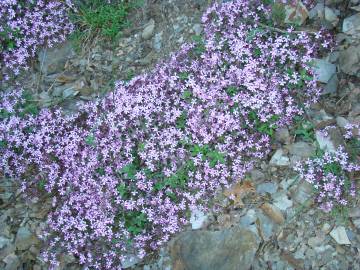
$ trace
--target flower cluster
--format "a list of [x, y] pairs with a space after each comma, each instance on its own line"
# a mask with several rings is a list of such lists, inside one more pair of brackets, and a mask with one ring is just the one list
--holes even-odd
[[313, 185], [317, 192], [316, 202], [319, 203], [321, 209], [329, 213], [335, 206], [347, 205], [349, 197], [355, 197], [355, 184], [349, 177], [350, 172], [360, 171], [360, 166], [349, 161], [348, 154], [344, 151], [343, 147], [339, 147], [335, 153], [326, 152], [320, 157], [309, 159], [302, 164], [298, 164], [295, 169], [303, 179]]
[[0, 3], [0, 70], [6, 73], [5, 79], [8, 79], [10, 74], [18, 74], [22, 68], [26, 69], [29, 59], [35, 55], [39, 47], [44, 46], [52, 46], [56, 43], [64, 41], [67, 35], [73, 30], [73, 26], [70, 22], [67, 13], [67, 9], [71, 4], [70, 0], [66, 0], [66, 4], [61, 1], [55, 0], [37, 0], [33, 1], [11, 0], [2, 0]]
[[130, 252], [134, 252], [140, 257], [160, 247], [187, 224], [191, 208], [206, 207], [208, 201], [218, 190], [242, 179], [257, 159], [264, 158], [269, 152], [272, 129], [290, 122], [294, 116], [302, 112], [295, 102], [300, 98], [307, 104], [315, 100], [320, 94], [308, 65], [318, 48], [312, 37], [305, 33], [281, 33], [260, 25], [261, 14], [265, 14], [268, 8], [257, 1], [237, 0], [211, 6], [203, 16], [204, 38], [197, 37], [193, 43], [186, 44], [166, 62], [160, 64], [150, 73], [138, 76], [127, 83], [117, 82], [114, 91], [103, 98], [80, 106], [78, 113], [66, 116], [59, 110], [42, 109], [39, 113], [24, 113], [24, 106], [27, 102], [22, 93], [2, 95], [0, 109], [0, 167], [6, 175], [22, 180], [24, 190], [31, 191], [41, 187], [53, 195], [53, 210], [48, 217], [48, 230], [44, 235], [49, 244], [44, 256], [52, 265], [56, 265], [56, 255], [62, 251], [73, 253], [83, 265], [97, 269], [120, 269], [122, 261]]

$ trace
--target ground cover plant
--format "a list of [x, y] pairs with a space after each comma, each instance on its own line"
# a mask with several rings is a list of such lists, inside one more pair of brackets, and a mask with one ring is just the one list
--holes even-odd
[[6, 0], [0, 1], [0, 69], [5, 74], [3, 79], [9, 79], [9, 76], [16, 75], [23, 69], [28, 68], [28, 63], [31, 58], [35, 56], [38, 49], [43, 46], [51, 47], [56, 43], [64, 41], [69, 33], [73, 30], [73, 26], [67, 14], [70, 2], [42, 0], [38, 1]]
[[296, 101], [307, 105], [316, 100], [320, 92], [312, 75], [310, 65], [326, 35], [294, 32], [292, 28], [282, 32], [265, 26], [273, 22], [271, 7], [261, 1], [237, 0], [211, 6], [203, 16], [204, 36], [197, 36], [192, 43], [185, 44], [167, 61], [158, 65], [151, 73], [138, 76], [127, 82], [117, 82], [114, 91], [103, 98], [81, 106], [77, 114], [65, 116], [60, 109], [35, 109], [23, 91], [12, 90], [1, 95], [0, 118], [0, 165], [4, 175], [22, 180], [22, 189], [30, 194], [43, 190], [53, 195], [53, 210], [48, 217], [48, 227], [43, 236], [48, 245], [42, 256], [54, 267], [57, 263], [57, 255], [62, 252], [74, 254], [82, 264], [95, 269], [119, 269], [126, 254], [133, 253], [141, 257], [160, 247], [187, 224], [191, 210], [197, 208], [206, 208], [208, 202], [218, 190], [242, 179], [257, 159], [264, 158], [270, 151], [270, 142], [275, 128], [289, 123], [302, 112]]

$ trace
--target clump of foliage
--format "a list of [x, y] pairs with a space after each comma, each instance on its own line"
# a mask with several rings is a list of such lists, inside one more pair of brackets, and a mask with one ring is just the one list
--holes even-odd
[[96, 37], [107, 38], [105, 39], [113, 40], [121, 35], [122, 30], [130, 25], [128, 18], [128, 14], [132, 9], [141, 5], [142, 1], [138, 0], [133, 1], [123, 0], [106, 1], [104, 0], [95, 0], [91, 1], [84, 1], [84, 3], [80, 2], [79, 6], [75, 8], [71, 17], [73, 22], [76, 26], [76, 29], [73, 34], [73, 38], [77, 41], [79, 46], [83, 46], [83, 43], [91, 42]]
[[70, 2], [65, 3], [62, 1], [42, 1], [2, 0], [0, 3], [0, 70], [2, 70], [5, 76], [4, 79], [8, 79], [13, 74], [17, 75], [21, 69], [28, 68], [28, 62], [31, 57], [34, 57], [38, 49], [43, 46], [51, 47], [56, 43], [64, 41], [67, 35], [73, 30], [73, 26], [70, 22], [67, 13]]
[[334, 153], [326, 152], [317, 157], [309, 159], [302, 164], [299, 164], [295, 169], [299, 172], [301, 177], [308, 182], [313, 185], [317, 193], [316, 201], [320, 206], [323, 211], [328, 212], [339, 206], [346, 206], [349, 202], [350, 197], [355, 197], [355, 185], [353, 181], [350, 177], [350, 173], [360, 170], [360, 166], [358, 164], [350, 162], [348, 155], [341, 146]]
[[0, 108], [6, 116], [0, 123], [0, 168], [4, 174], [22, 180], [24, 191], [40, 185], [48, 192], [54, 194], [53, 204], [54, 210], [48, 215], [48, 232], [44, 236], [50, 245], [43, 255], [54, 266], [57, 262], [57, 255], [62, 251], [74, 254], [82, 264], [97, 269], [112, 269], [120, 267], [122, 261], [128, 253], [135, 252], [140, 258], [160, 247], [188, 223], [188, 214], [191, 209], [205, 206], [220, 187], [227, 187], [243, 178], [257, 159], [266, 157], [270, 150], [270, 142], [274, 127], [289, 124], [295, 116], [303, 111], [295, 102], [300, 98], [307, 105], [316, 100], [320, 92], [314, 79], [306, 79], [303, 74], [311, 75], [309, 64], [317, 51], [316, 38], [305, 33], [280, 33], [264, 27], [259, 30], [260, 14], [267, 12], [268, 6], [257, 5], [258, 1], [237, 0], [211, 6], [203, 16], [204, 36], [186, 44], [166, 62], [159, 65], [150, 73], [138, 76], [127, 82], [117, 82], [114, 90], [103, 98], [81, 106], [78, 113], [67, 117], [59, 110], [43, 109], [37, 114], [28, 114], [24, 117], [18, 117], [24, 101], [20, 96], [2, 95]]

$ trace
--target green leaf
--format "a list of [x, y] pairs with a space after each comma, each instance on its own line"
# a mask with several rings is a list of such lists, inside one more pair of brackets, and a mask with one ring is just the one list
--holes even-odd
[[89, 135], [85, 137], [85, 143], [91, 146], [95, 146], [96, 145], [95, 142], [95, 137], [93, 135]]

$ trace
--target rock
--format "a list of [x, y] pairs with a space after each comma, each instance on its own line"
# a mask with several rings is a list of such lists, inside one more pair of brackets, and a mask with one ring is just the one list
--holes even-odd
[[300, 141], [293, 144], [288, 147], [289, 149], [290, 154], [293, 155], [299, 156], [303, 158], [308, 158], [315, 154], [315, 150], [316, 150], [314, 146], [302, 141]]
[[173, 264], [173, 270], [208, 270], [213, 269], [220, 270], [239, 269], [239, 265], [244, 270], [250, 269], [252, 263], [258, 246], [258, 240], [256, 235], [251, 231], [237, 227], [232, 228], [220, 231], [190, 231], [182, 233], [177, 237], [175, 238], [170, 247], [170, 252]]
[[0, 236], [0, 250], [7, 246], [8, 245], [12, 244], [11, 243], [11, 240], [4, 237]]
[[255, 182], [261, 181], [265, 179], [265, 174], [259, 170], [254, 169], [254, 171], [253, 169], [250, 173], [251, 177], [251, 179]]
[[330, 139], [330, 138], [324, 136], [322, 132], [318, 131], [316, 131], [316, 135], [315, 133], [316, 139], [319, 144], [320, 149], [325, 151], [332, 152], [336, 152], [335, 146], [333, 142]]
[[162, 47], [162, 38], [163, 32], [160, 32], [156, 34], [155, 35], [153, 42], [153, 47], [156, 52], [160, 52]]
[[342, 31], [346, 34], [354, 36], [358, 36], [360, 32], [360, 14], [356, 14], [349, 17], [345, 18], [343, 22]]
[[322, 245], [323, 241], [324, 243], [325, 237], [323, 236], [314, 236], [316, 237], [312, 237], [308, 239], [308, 245], [312, 247], [313, 248], [317, 247], [318, 246]]
[[261, 235], [264, 241], [266, 241], [270, 240], [273, 234], [274, 230], [275, 228], [276, 230], [277, 225], [275, 222], [266, 215], [265, 216], [262, 212], [258, 212], [260, 213], [257, 213], [257, 223], [260, 225], [256, 229], [261, 231]]
[[314, 19], [318, 18], [323, 19], [324, 17], [324, 5], [323, 3], [319, 3], [315, 5], [309, 12], [309, 17], [310, 19]]
[[314, 67], [313, 67], [316, 78], [318, 81], [324, 83], [328, 83], [331, 78], [336, 72], [336, 65], [333, 64], [323, 59], [315, 59], [314, 62]]
[[349, 75], [358, 75], [358, 73], [360, 69], [359, 61], [360, 57], [360, 46], [351, 46], [345, 50], [340, 51], [339, 60], [339, 64], [341, 71]]
[[278, 192], [272, 196], [273, 198], [273, 204], [279, 209], [283, 211], [285, 211], [289, 208], [293, 206], [293, 204], [292, 200], [289, 199], [286, 193], [287, 192]]
[[3, 260], [6, 264], [6, 266], [4, 270], [17, 270], [20, 265], [20, 259], [13, 253], [5, 257]]
[[343, 128], [350, 123], [346, 118], [339, 116], [337, 117], [336, 118], [336, 122], [339, 127]]
[[301, 204], [301, 205], [307, 202], [310, 204], [312, 203], [313, 193], [313, 186], [309, 183], [304, 180], [302, 181], [301, 181], [299, 185], [292, 189], [292, 197], [296, 203]]
[[351, 243], [346, 233], [345, 227], [344, 226], [340, 226], [335, 228], [330, 232], [330, 235], [338, 244], [343, 245], [350, 245]]
[[356, 219], [352, 221], [354, 222], [353, 223], [355, 227], [359, 230], [360, 228], [360, 219]]
[[289, 143], [290, 141], [290, 134], [288, 129], [286, 128], [280, 128], [276, 130], [275, 135], [275, 139], [279, 142], [285, 144]]
[[292, 5], [294, 4], [285, 5], [285, 23], [292, 24], [302, 25], [305, 22], [309, 15], [309, 13], [306, 7], [301, 1], [297, 1], [296, 4]]
[[197, 23], [198, 24], [194, 24], [193, 29], [196, 35], [200, 35], [202, 32], [202, 26], [201, 25]]
[[330, 224], [326, 223], [324, 223], [321, 229], [322, 232], [326, 234], [328, 234], [330, 232], [331, 228]]
[[155, 27], [155, 22], [152, 18], [148, 23], [147, 25], [142, 32], [141, 37], [145, 40], [146, 40], [150, 39], [153, 35]]
[[40, 70], [42, 74], [47, 75], [55, 73], [60, 73], [64, 68], [66, 62], [69, 57], [72, 56], [73, 52], [70, 42], [67, 42], [54, 47], [42, 49], [39, 53], [38, 57], [40, 64]]
[[75, 97], [79, 92], [80, 91], [76, 90], [74, 86], [70, 86], [70, 87], [64, 89], [62, 93], [62, 96], [64, 99], [69, 98]]
[[132, 267], [133, 266], [137, 264], [141, 261], [140, 258], [134, 255], [128, 254], [129, 255], [125, 255], [125, 257], [121, 262], [121, 267], [126, 268]]
[[360, 218], [360, 208], [358, 207], [354, 207], [350, 209], [349, 212], [349, 217], [354, 218]]
[[195, 230], [203, 228], [206, 224], [208, 220], [208, 215], [207, 215], [203, 212], [197, 209], [195, 209], [195, 210], [191, 212], [190, 223], [191, 225], [193, 230]]
[[280, 224], [284, 223], [285, 219], [283, 215], [279, 209], [275, 206], [271, 204], [267, 203], [265, 203], [260, 207], [263, 212], [275, 222], [278, 224]]
[[277, 186], [275, 183], [269, 182], [259, 184], [256, 188], [256, 190], [259, 194], [263, 194], [267, 193], [272, 194], [276, 192], [278, 187]]
[[288, 157], [286, 156], [285, 155], [283, 150], [282, 149], [278, 149], [274, 154], [271, 159], [269, 163], [271, 164], [269, 165], [280, 166], [288, 166], [290, 163], [290, 161]]
[[339, 81], [337, 74], [334, 74], [330, 79], [326, 85], [325, 84], [324, 90], [321, 94], [323, 95], [336, 93], [337, 89], [338, 89]]
[[31, 245], [35, 244], [36, 242], [35, 236], [33, 234], [27, 227], [20, 227], [16, 234], [15, 245], [18, 250], [25, 250], [31, 247]]
[[332, 24], [333, 27], [334, 25], [334, 27], [339, 23], [339, 19], [335, 12], [330, 8], [329, 7], [325, 7], [325, 20]]

